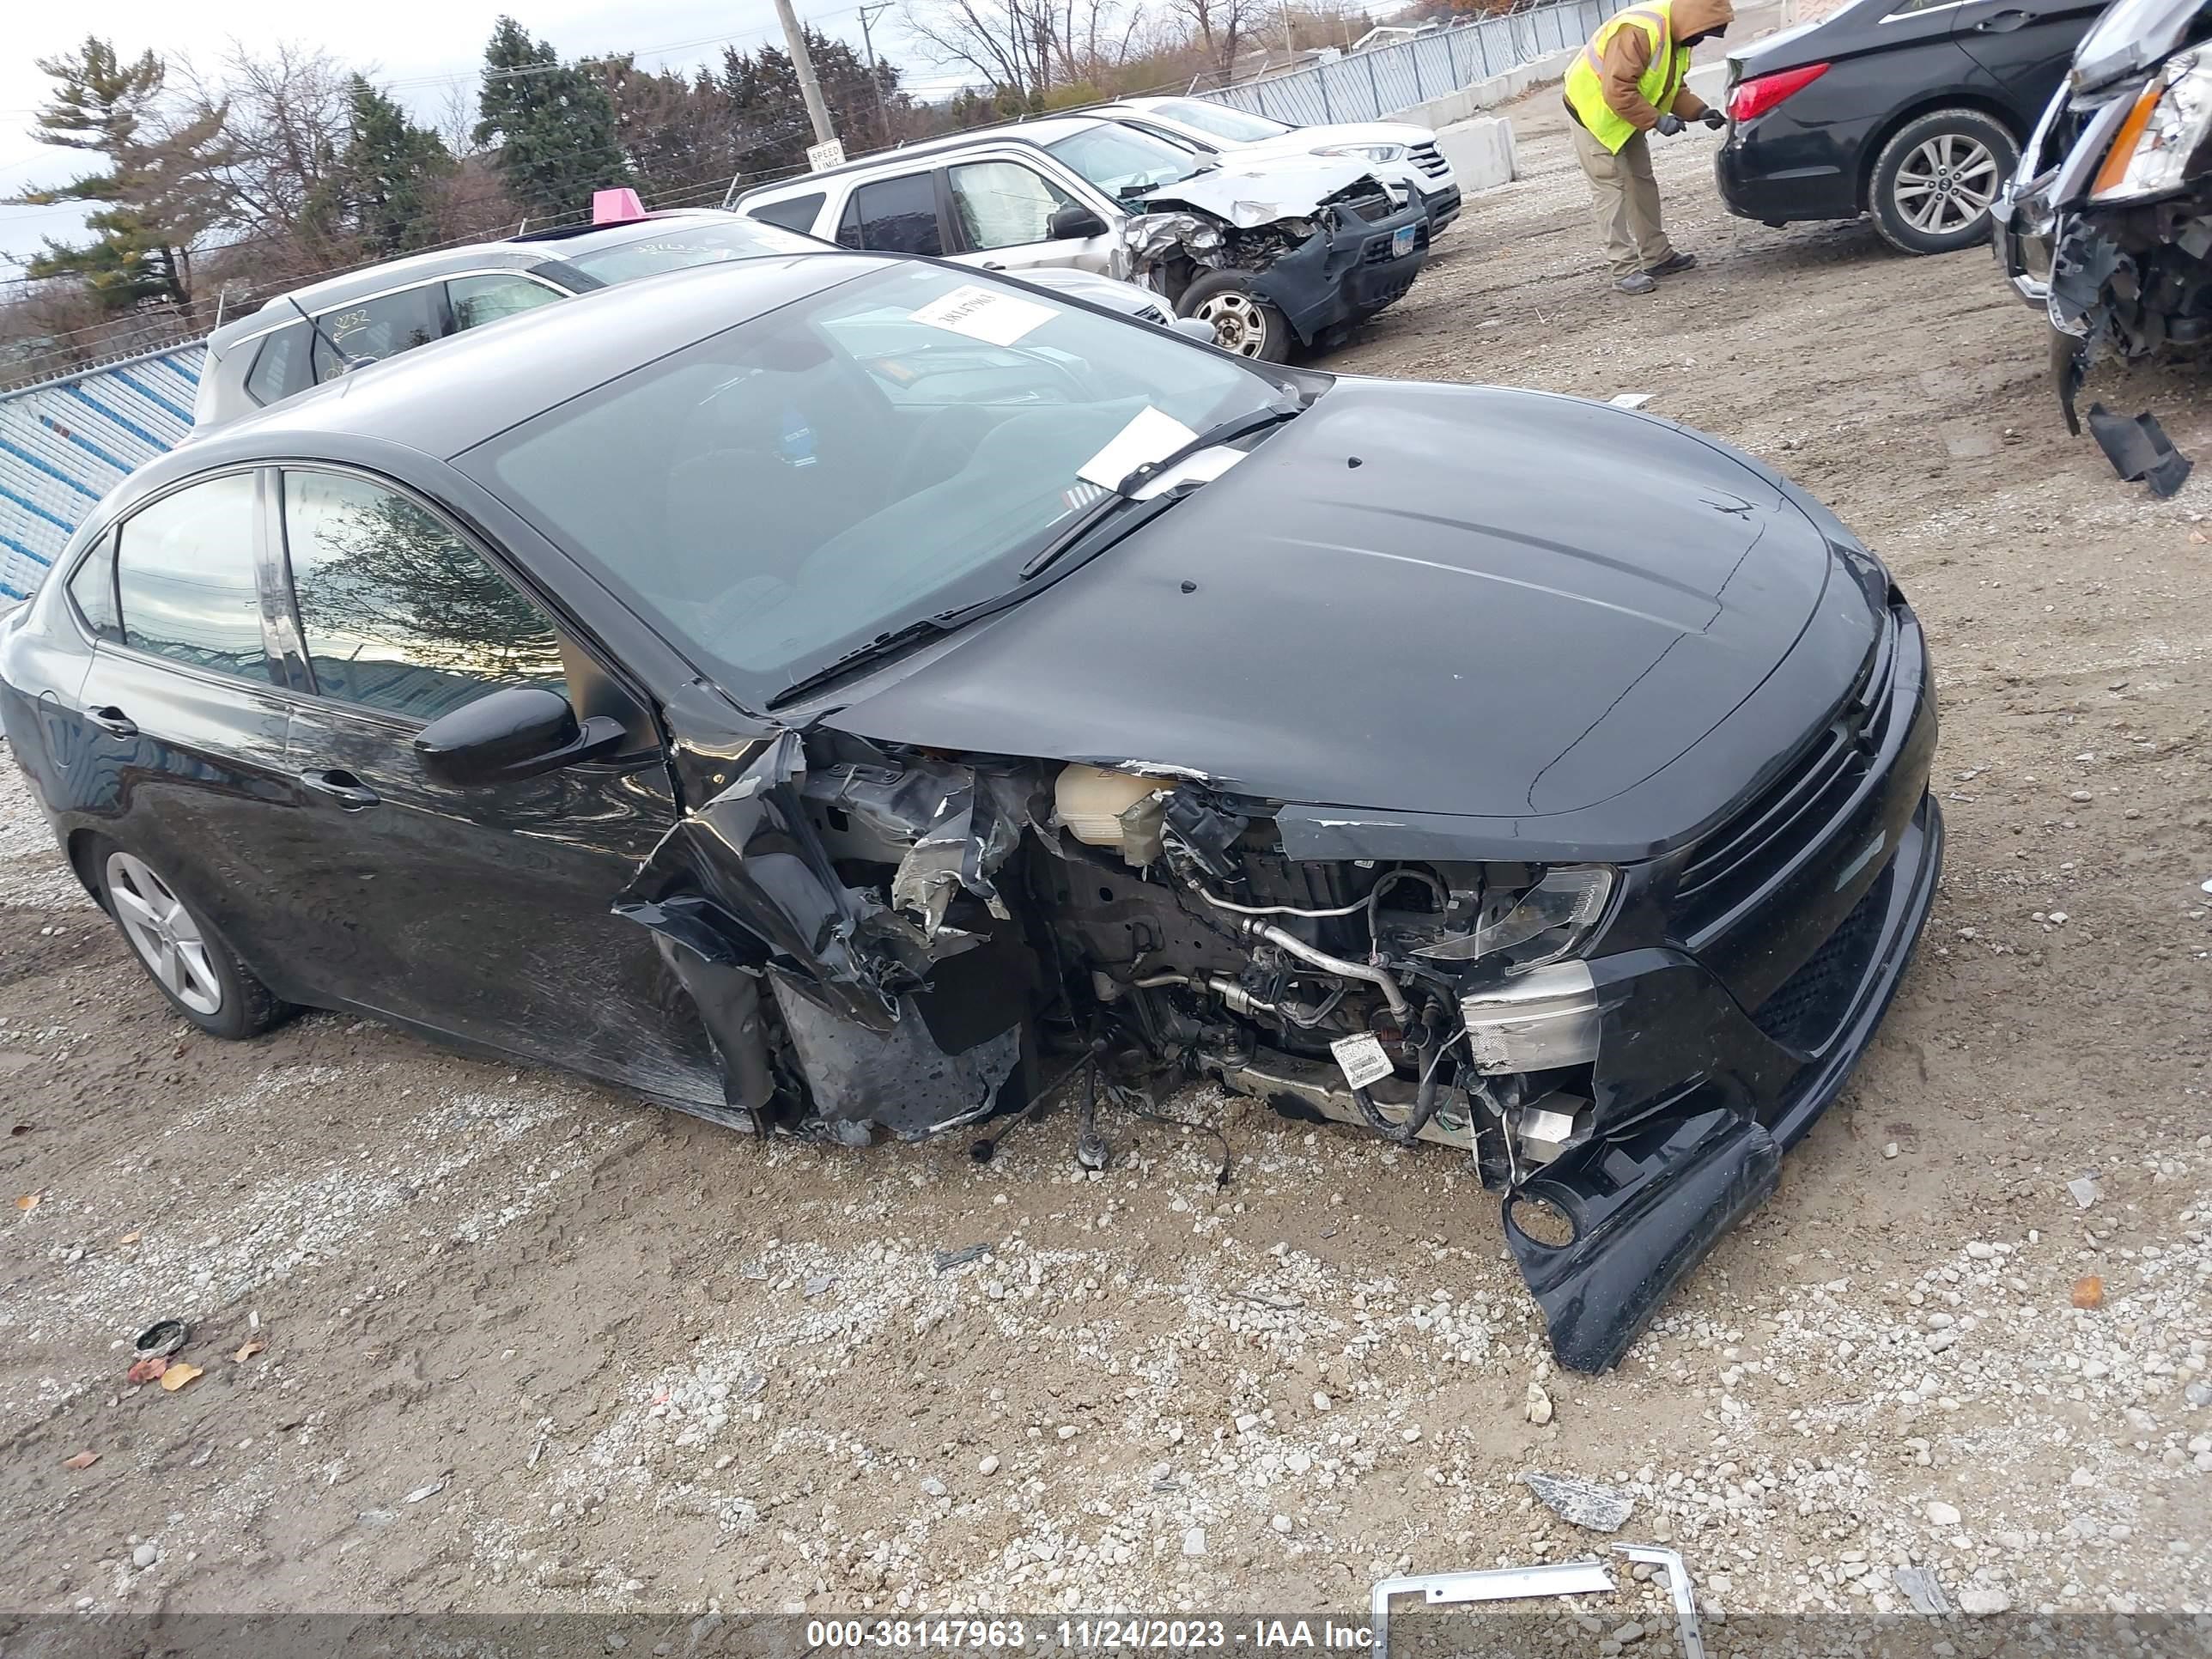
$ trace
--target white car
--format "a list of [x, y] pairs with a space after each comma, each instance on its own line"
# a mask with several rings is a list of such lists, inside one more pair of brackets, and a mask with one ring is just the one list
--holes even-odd
[[1170, 96], [1124, 98], [1096, 112], [1181, 143], [1198, 145], [1216, 152], [1235, 152], [1240, 160], [1306, 154], [1365, 162], [1382, 182], [1413, 191], [1428, 209], [1432, 233], [1440, 232], [1459, 215], [1462, 199], [1452, 167], [1438, 149], [1433, 130], [1407, 123], [1387, 121], [1332, 124], [1298, 127], [1206, 100]]

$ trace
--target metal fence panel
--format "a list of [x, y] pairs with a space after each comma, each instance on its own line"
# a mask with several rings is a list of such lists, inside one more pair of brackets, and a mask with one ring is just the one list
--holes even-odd
[[0, 594], [21, 599], [31, 592], [96, 502], [134, 469], [178, 445], [187, 435], [204, 346], [194, 343], [0, 395]]
[[1542, 4], [1289, 71], [1194, 95], [1296, 125], [1388, 119], [1396, 113], [1540, 57], [1580, 46], [1604, 18], [1624, 8], [1632, 0], [1556, 0]]

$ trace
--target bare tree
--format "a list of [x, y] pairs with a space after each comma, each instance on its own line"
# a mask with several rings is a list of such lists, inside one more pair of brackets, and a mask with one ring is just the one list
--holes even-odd
[[993, 87], [1014, 90], [1040, 106], [1055, 77], [1057, 58], [1054, 46], [1056, 26], [1053, 0], [951, 0], [949, 4], [925, 6], [921, 0], [906, 0], [902, 14], [907, 33], [938, 64], [970, 68]]
[[1243, 49], [1247, 30], [1255, 19], [1263, 15], [1261, 0], [1170, 0], [1176, 15], [1188, 24], [1213, 75], [1225, 81], [1232, 73], [1239, 52]]
[[296, 224], [318, 189], [326, 183], [347, 131], [350, 71], [322, 50], [283, 41], [259, 53], [234, 38], [212, 82], [187, 62], [180, 65], [191, 101], [201, 111], [225, 110], [226, 155], [214, 176], [228, 198], [227, 221], [238, 228], [259, 234], [280, 234]]

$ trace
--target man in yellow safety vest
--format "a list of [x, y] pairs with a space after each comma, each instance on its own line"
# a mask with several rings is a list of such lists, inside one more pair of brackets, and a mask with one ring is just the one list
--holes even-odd
[[1647, 137], [1652, 131], [1670, 137], [1697, 119], [1717, 130], [1725, 118], [1684, 85], [1692, 48], [1698, 41], [1723, 35], [1733, 17], [1732, 0], [1642, 0], [1607, 20], [1568, 67], [1563, 88], [1578, 161], [1591, 184], [1595, 221], [1621, 293], [1650, 294], [1658, 277], [1692, 268], [1695, 254], [1674, 251], [1664, 232]]

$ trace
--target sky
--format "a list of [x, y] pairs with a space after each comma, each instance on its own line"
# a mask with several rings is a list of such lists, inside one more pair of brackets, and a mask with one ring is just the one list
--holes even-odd
[[[456, 85], [472, 91], [482, 51], [499, 14], [507, 11], [568, 59], [635, 50], [644, 64], [691, 65], [718, 56], [725, 41], [745, 49], [781, 37], [772, 0], [379, 0], [375, 5], [301, 6], [295, 0], [228, 0], [220, 7], [199, 0], [100, 0], [96, 29], [128, 58], [150, 47], [170, 62], [187, 56], [204, 71], [216, 68], [233, 38], [259, 48], [282, 40], [325, 48], [347, 66], [364, 67], [426, 120], [435, 117]], [[39, 143], [30, 136], [35, 112], [53, 86], [34, 60], [74, 51], [84, 36], [86, 12], [20, 0], [0, 40], [0, 197], [69, 179], [98, 160]], [[48, 234], [66, 240], [82, 229], [74, 208], [0, 207], [0, 276], [19, 274], [19, 264]], [[857, 9], [849, 0], [797, 0], [799, 16], [825, 34], [860, 42]], [[877, 50], [892, 61], [913, 61], [894, 11], [878, 15], [872, 24]], [[957, 81], [916, 64], [909, 81], [921, 92]]]

